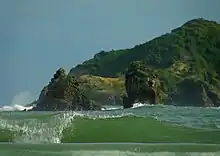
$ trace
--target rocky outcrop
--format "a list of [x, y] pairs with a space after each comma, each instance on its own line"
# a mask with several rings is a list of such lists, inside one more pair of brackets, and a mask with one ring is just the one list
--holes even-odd
[[[166, 105], [187, 106], [210, 107], [220, 107], [220, 94], [217, 87], [202, 80], [197, 77], [193, 76], [185, 77], [186, 78], [181, 77], [173, 71], [173, 72], [167, 75], [164, 73], [162, 73], [162, 77], [157, 75], [158, 71], [146, 67], [142, 61], [136, 61], [131, 63], [125, 75], [125, 83], [126, 95], [123, 96], [123, 104], [124, 108], [129, 108], [133, 106], [133, 104], [137, 102], [155, 104], [162, 103]], [[164, 81], [164, 77], [169, 80]], [[172, 80], [172, 84], [167, 82]], [[171, 76], [171, 75], [176, 76], [176, 78]], [[168, 87], [169, 91], [166, 89]]]
[[32, 110], [37, 111], [52, 111], [79, 110], [99, 110], [102, 108], [89, 100], [79, 88], [80, 84], [76, 79], [74, 76], [66, 75], [64, 69], [60, 68], [54, 75], [49, 84], [45, 87], [42, 90], [36, 105]]
[[143, 61], [135, 61], [130, 64], [126, 73], [125, 74], [125, 87], [127, 95], [123, 97], [123, 104], [124, 108], [128, 108], [132, 107], [134, 103], [139, 102], [143, 103], [147, 102], [153, 104], [157, 104], [161, 102], [161, 97], [160, 82], [155, 73], [151, 69], [146, 67]]
[[167, 104], [171, 104], [179, 106], [192, 106], [207, 107], [211, 107], [220, 106], [220, 96], [218, 92], [214, 91], [214, 89], [210, 88], [210, 84], [208, 84], [200, 80], [198, 80], [194, 78], [187, 78], [176, 84], [175, 92], [174, 93], [169, 95], [170, 99], [171, 100], [164, 103]]

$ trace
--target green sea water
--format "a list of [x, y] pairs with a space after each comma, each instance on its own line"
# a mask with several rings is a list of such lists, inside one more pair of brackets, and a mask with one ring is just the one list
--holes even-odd
[[206, 108], [163, 106], [145, 106], [129, 109], [120, 109], [99, 111], [65, 112], [0, 112], [0, 156], [88, 156], [92, 155], [105, 156], [103, 155], [112, 156], [155, 155], [164, 156], [181, 155], [179, 156], [192, 155], [202, 155], [207, 156], [220, 155], [220, 109], [216, 108]]

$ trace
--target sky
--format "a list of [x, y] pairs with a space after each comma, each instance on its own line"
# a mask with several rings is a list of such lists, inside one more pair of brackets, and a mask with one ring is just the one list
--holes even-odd
[[79, 63], [91, 58], [94, 54], [103, 50], [107, 51], [113, 49], [130, 48], [137, 44], [142, 43], [168, 32], [177, 27], [192, 19], [201, 17], [210, 20], [214, 20], [220, 23], [220, 0], [18, 0], [0, 0], [0, 88], [0, 105], [4, 105], [25, 104], [37, 99], [42, 88], [47, 85], [55, 71], [62, 66], [68, 72], [73, 67]]

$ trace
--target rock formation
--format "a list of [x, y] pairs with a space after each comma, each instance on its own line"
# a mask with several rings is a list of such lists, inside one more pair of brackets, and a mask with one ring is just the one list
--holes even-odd
[[128, 108], [132, 107], [135, 102], [140, 102], [145, 103], [143, 102], [148, 102], [152, 104], [156, 104], [160, 103], [161, 97], [160, 99], [161, 94], [160, 87], [160, 82], [155, 73], [151, 69], [146, 67], [143, 61], [135, 61], [130, 64], [126, 73], [125, 74], [125, 87], [127, 95], [123, 97], [123, 104], [124, 108]]
[[39, 97], [36, 107], [33, 108], [33, 110], [44, 111], [52, 111], [59, 110], [57, 111], [74, 110], [97, 110], [101, 109], [101, 107], [96, 105], [86, 97], [83, 93], [79, 88], [79, 83], [75, 78], [74, 76], [66, 75], [64, 69], [60, 68], [61, 69], [57, 70], [50, 82], [47, 86], [43, 88]]
[[169, 95], [171, 101], [169, 101], [169, 103], [180, 106], [190, 106], [207, 107], [211, 107], [220, 106], [220, 94], [213, 89], [209, 87], [211, 86], [200, 80], [198, 80], [194, 78], [187, 78], [176, 84], [176, 91], [172, 94]]

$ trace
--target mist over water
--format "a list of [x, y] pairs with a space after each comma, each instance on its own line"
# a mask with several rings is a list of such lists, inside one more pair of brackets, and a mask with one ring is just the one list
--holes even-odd
[[12, 105], [21, 105], [31, 103], [31, 102], [35, 100], [33, 100], [33, 95], [31, 95], [31, 93], [27, 91], [22, 91], [24, 92], [21, 92], [15, 95], [12, 100]]
[[5, 111], [23, 111], [24, 109], [29, 110], [33, 108], [33, 106], [30, 106], [26, 107], [25, 105], [32, 103], [32, 102], [36, 100], [35, 99], [34, 97], [30, 92], [26, 91], [23, 91], [19, 93], [14, 96], [10, 104], [9, 105], [5, 105], [1, 103], [1, 100], [0, 103], [0, 112]]

